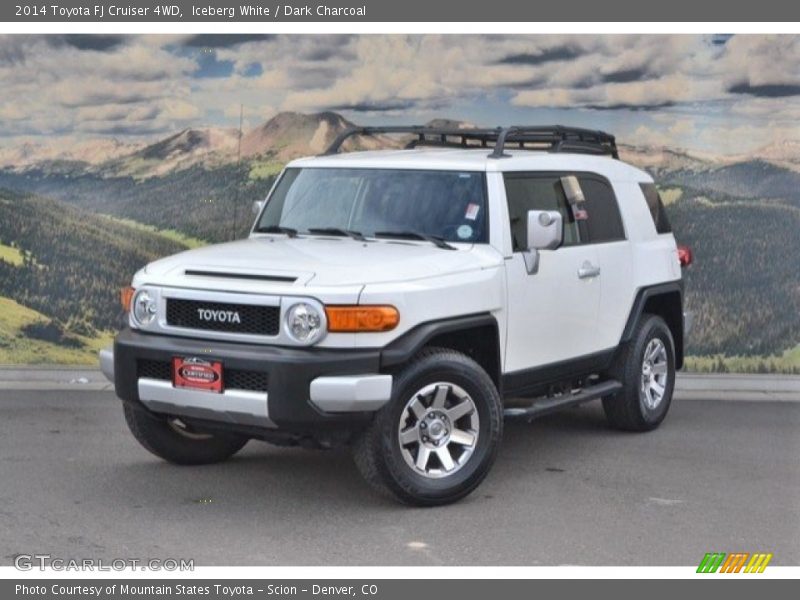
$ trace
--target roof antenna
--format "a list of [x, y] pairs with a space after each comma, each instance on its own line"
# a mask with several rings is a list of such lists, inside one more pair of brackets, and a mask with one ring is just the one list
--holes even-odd
[[240, 104], [240, 114], [238, 134], [236, 169], [236, 174], [237, 176], [234, 194], [233, 219], [232, 235], [231, 237], [232, 241], [236, 239], [236, 231], [240, 183], [238, 179], [241, 160], [241, 144], [242, 136], [243, 114], [243, 104]]

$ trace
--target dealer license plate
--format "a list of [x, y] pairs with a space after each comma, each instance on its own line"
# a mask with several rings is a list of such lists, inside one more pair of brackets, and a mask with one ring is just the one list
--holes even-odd
[[223, 366], [221, 362], [192, 357], [174, 357], [172, 363], [173, 385], [180, 388], [189, 388], [219, 393], [223, 392]]

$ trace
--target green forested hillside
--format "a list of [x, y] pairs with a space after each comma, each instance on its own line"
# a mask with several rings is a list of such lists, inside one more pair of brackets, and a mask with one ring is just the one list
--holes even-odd
[[0, 245], [16, 249], [22, 258], [22, 262], [0, 259], [0, 295], [46, 316], [52, 322], [30, 325], [26, 331], [29, 336], [53, 340], [67, 347], [75, 335], [91, 335], [98, 331], [119, 328], [121, 315], [118, 297], [119, 288], [128, 284], [133, 273], [154, 258], [182, 251], [185, 246], [156, 233], [119, 223], [54, 200], [0, 189]]
[[664, 184], [673, 183], [714, 193], [749, 199], [760, 198], [785, 199], [800, 208], [800, 174], [758, 159], [726, 166], [697, 171], [679, 170], [664, 173], [658, 179]]
[[243, 164], [239, 167], [228, 165], [209, 170], [199, 165], [163, 176], [139, 180], [129, 177], [99, 177], [95, 174], [69, 175], [59, 171], [31, 170], [21, 173], [0, 169], [0, 188], [12, 189], [55, 198], [96, 213], [103, 213], [155, 226], [160, 229], [176, 229], [193, 237], [211, 241], [221, 241], [244, 235], [252, 223], [251, 202], [265, 198], [275, 178], [274, 172], [262, 178], [247, 177], [251, 166]]
[[685, 189], [681, 199], [668, 205], [667, 209], [678, 242], [691, 246], [696, 260], [685, 272], [688, 307], [696, 313], [695, 328], [690, 338], [688, 353], [705, 355], [718, 353], [743, 356], [778, 354], [800, 342], [800, 279], [798, 267], [800, 252], [800, 209], [787, 202], [764, 200], [744, 200], [719, 194], [711, 195]]
[[[58, 326], [47, 316], [17, 303], [10, 299], [0, 296], [0, 364], [78, 364], [97, 365], [97, 352], [112, 341], [112, 331], [81, 334], [58, 331]], [[50, 339], [43, 339], [43, 333], [46, 337], [49, 331]], [[56, 337], [51, 336], [55, 331]]]

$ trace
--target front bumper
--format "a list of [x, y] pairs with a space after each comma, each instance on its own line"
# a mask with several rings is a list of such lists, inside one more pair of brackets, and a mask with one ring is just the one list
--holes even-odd
[[[115, 385], [116, 393], [122, 400], [154, 412], [213, 421], [217, 423], [281, 429], [295, 433], [312, 433], [319, 430], [358, 427], [369, 420], [373, 412], [382, 407], [391, 398], [392, 376], [379, 373], [380, 353], [378, 349], [356, 350], [310, 348], [293, 348], [212, 341], [148, 334], [126, 329], [116, 337], [113, 349], [101, 350], [100, 361], [102, 371]], [[259, 389], [226, 388], [223, 393], [173, 388], [168, 365], [176, 357], [201, 357], [206, 360], [222, 362], [226, 371], [253, 375], [246, 378], [265, 382]], [[152, 365], [162, 365], [155, 376]], [[142, 370], [145, 363], [151, 366], [150, 370]]]

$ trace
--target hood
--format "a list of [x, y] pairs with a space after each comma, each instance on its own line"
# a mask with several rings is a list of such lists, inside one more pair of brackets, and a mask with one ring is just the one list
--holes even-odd
[[441, 249], [431, 244], [389, 240], [361, 242], [347, 238], [303, 237], [291, 239], [281, 236], [255, 236], [244, 240], [208, 246], [183, 252], [151, 263], [137, 277], [138, 282], [183, 287], [205, 287], [253, 291], [275, 286], [348, 286], [399, 281], [407, 281], [497, 266], [502, 262], [502, 257], [488, 246], [459, 245], [458, 251]]

